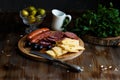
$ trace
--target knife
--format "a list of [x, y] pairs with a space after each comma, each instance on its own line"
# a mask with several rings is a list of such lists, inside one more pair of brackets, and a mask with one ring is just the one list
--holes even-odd
[[58, 59], [56, 59], [51, 56], [47, 54], [36, 51], [32, 51], [34, 50], [30, 51], [30, 53], [35, 55], [40, 56], [46, 59], [51, 61], [62, 65], [66, 67], [67, 67], [68, 70], [74, 72], [80, 72], [84, 70], [79, 67], [81, 66], [70, 64], [69, 64]]

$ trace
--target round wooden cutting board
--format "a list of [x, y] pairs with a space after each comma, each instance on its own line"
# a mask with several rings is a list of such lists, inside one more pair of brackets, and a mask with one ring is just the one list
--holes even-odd
[[[18, 43], [18, 47], [19, 49], [22, 53], [23, 54], [33, 59], [38, 60], [45, 60], [45, 59], [41, 57], [30, 53], [31, 48], [29, 47], [25, 47], [26, 40], [26, 36], [28, 35], [26, 35], [20, 39]], [[63, 55], [59, 57], [56, 58], [59, 59], [63, 61], [70, 60], [75, 58], [82, 54], [84, 50], [82, 50], [76, 53], [68, 53]], [[79, 38], [80, 46], [84, 47], [84, 42], [80, 39]]]

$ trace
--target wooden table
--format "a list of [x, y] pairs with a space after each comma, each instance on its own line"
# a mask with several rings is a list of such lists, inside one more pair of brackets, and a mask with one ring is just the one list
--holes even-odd
[[[65, 62], [78, 65], [85, 71], [79, 73], [69, 72], [67, 70], [60, 67], [47, 62], [41, 61], [37, 61], [29, 58], [22, 55], [17, 46], [18, 40], [25, 35], [24, 30], [26, 26], [27, 25], [24, 25], [19, 17], [18, 13], [0, 13], [0, 80], [119, 80], [120, 78], [120, 47], [107, 47], [94, 45], [86, 43], [85, 44], [85, 51], [78, 57], [72, 60], [68, 61]], [[48, 14], [43, 23], [40, 27], [50, 27], [51, 20], [51, 16], [52, 15]], [[78, 15], [80, 15], [77, 13], [71, 13], [72, 17], [73, 15], [73, 20]]]

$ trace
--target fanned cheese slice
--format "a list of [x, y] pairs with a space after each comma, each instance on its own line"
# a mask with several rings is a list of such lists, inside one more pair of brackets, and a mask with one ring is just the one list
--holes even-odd
[[74, 47], [72, 47], [68, 45], [60, 45], [63, 49], [69, 52], [79, 52], [79, 50]]
[[47, 54], [53, 56], [51, 57], [56, 57], [56, 55], [54, 51], [52, 50], [47, 50], [46, 52]]
[[54, 47], [51, 49], [55, 52], [56, 56], [60, 56], [64, 53], [63, 52], [61, 47], [56, 47], [58, 46]]
[[67, 38], [66, 38], [60, 42], [63, 43], [61, 44], [72, 46], [79, 46], [80, 44], [79, 45], [79, 40]]

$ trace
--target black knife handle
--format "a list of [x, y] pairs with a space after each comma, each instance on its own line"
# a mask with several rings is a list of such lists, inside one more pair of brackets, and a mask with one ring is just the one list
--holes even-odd
[[74, 72], [80, 72], [84, 70], [79, 67], [81, 66], [70, 64], [69, 64], [60, 60], [56, 59], [53, 60], [53, 61], [61, 64], [67, 67], [68, 70]]

